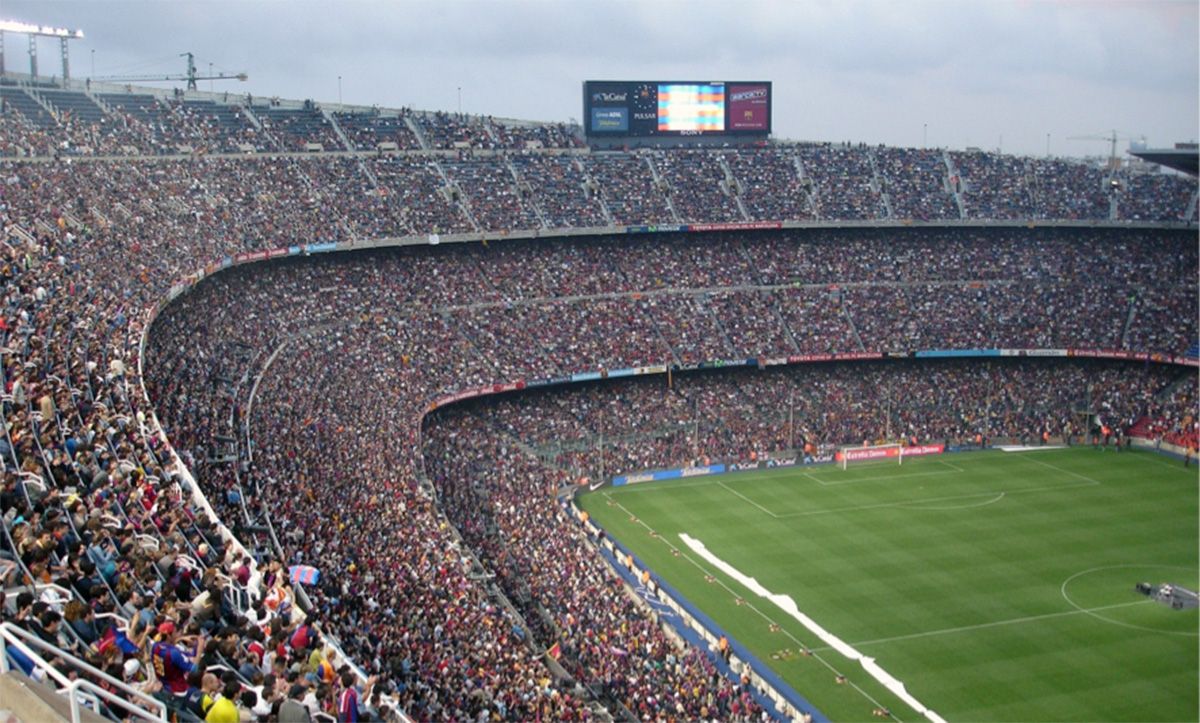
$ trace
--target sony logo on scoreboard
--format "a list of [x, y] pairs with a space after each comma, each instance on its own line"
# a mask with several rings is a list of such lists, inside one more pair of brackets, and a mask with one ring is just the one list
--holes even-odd
[[592, 98], [593, 102], [627, 102], [627, 92], [598, 91], [592, 94]]
[[731, 94], [730, 99], [733, 101], [740, 101], [756, 99], [765, 99], [767, 96], [767, 90], [764, 88], [749, 89], [751, 90], [739, 91]]

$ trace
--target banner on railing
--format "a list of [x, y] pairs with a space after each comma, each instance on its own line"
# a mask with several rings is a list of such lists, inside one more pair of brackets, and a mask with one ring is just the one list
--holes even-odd
[[903, 457], [908, 457], [932, 455], [939, 455], [945, 452], [945, 447], [942, 443], [932, 445], [915, 445], [907, 447], [890, 446], [884, 447], [849, 449], [843, 450], [835, 455], [835, 460], [859, 461]]
[[759, 221], [757, 222], [733, 222], [689, 224], [685, 229], [690, 232], [727, 231], [734, 230], [770, 230], [782, 228], [782, 221]]
[[992, 357], [1001, 355], [999, 349], [953, 349], [949, 350], [936, 350], [916, 351], [914, 355], [918, 358], [950, 358], [973, 357]]
[[1068, 351], [1064, 349], [1000, 349], [1000, 355], [1007, 357], [1064, 357], [1068, 356]]
[[674, 232], [678, 232], [687, 230], [687, 226], [679, 225], [643, 225], [625, 226], [626, 233], [634, 234], [637, 233], [651, 233]]
[[[781, 363], [791, 364], [832, 361], [849, 360], [870, 360], [883, 358], [883, 354], [879, 352], [836, 352], [832, 353], [790, 355]], [[775, 360], [768, 361], [768, 366], [772, 365]]]
[[1200, 367], [1200, 359], [1189, 358], [1185, 356], [1180, 356], [1157, 353], [1110, 350], [1081, 349], [1068, 349], [1067, 357], [1112, 359], [1134, 361], [1142, 361], [1156, 363], [1166, 363], [1196, 367]]
[[726, 471], [726, 465], [721, 464], [687, 467], [675, 469], [644, 472], [614, 477], [612, 481], [613, 486], [620, 486], [652, 481], [702, 476], [721, 473]]

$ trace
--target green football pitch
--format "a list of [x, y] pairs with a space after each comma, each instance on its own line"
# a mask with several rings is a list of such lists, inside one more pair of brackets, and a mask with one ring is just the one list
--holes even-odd
[[[1135, 591], [1138, 582], [1200, 588], [1197, 473], [1176, 460], [1152, 454], [1075, 448], [1009, 453], [997, 451], [908, 459], [902, 465], [874, 463], [843, 470], [832, 465], [768, 470], [601, 489], [577, 500], [596, 522], [833, 720], [871, 720], [876, 708], [885, 708], [899, 721], [920, 721], [924, 717], [799, 621], [804, 616], [900, 680], [915, 699], [949, 721], [1192, 721], [1198, 720], [1198, 610], [1176, 610]], [[790, 614], [765, 593], [793, 599], [801, 615]], [[707, 548], [708, 558], [686, 539], [693, 538]]]

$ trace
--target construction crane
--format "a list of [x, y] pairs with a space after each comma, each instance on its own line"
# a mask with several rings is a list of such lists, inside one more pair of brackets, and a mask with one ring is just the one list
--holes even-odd
[[1109, 170], [1116, 170], [1120, 165], [1117, 154], [1117, 144], [1118, 140], [1134, 140], [1132, 136], [1118, 135], [1117, 130], [1113, 130], [1107, 135], [1092, 135], [1070, 136], [1066, 139], [1080, 141], [1106, 141], [1110, 142]]
[[197, 90], [197, 80], [236, 80], [244, 82], [249, 79], [245, 72], [234, 74], [219, 73], [215, 75], [199, 76], [197, 72], [194, 60], [194, 53], [187, 52], [179, 55], [187, 58], [187, 66], [185, 74], [152, 75], [154, 74], [106, 76], [94, 78], [98, 81], [113, 82], [142, 82], [187, 81], [187, 90]]

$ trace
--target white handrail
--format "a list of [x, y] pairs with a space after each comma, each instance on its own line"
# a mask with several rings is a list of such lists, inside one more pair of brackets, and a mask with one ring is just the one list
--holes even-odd
[[[5, 673], [11, 670], [7, 648], [11, 646], [19, 651], [33, 662], [38, 670], [61, 686], [60, 693], [65, 693], [70, 701], [72, 723], [80, 721], [78, 692], [85, 691], [94, 698], [98, 696], [134, 717], [145, 720], [167, 721], [166, 704], [101, 671], [90, 664], [61, 649], [47, 643], [36, 636], [10, 623], [0, 623], [0, 671]], [[34, 649], [42, 650], [55, 657], [61, 658], [80, 670], [106, 682], [126, 696], [117, 695], [84, 678], [78, 678], [73, 681], [65, 676]]]
[[[53, 606], [60, 606], [68, 602], [74, 598], [74, 593], [66, 588], [53, 583], [34, 583], [32, 587], [38, 598]], [[55, 597], [51, 599], [45, 599], [44, 594], [48, 591], [55, 593]]]
[[118, 624], [117, 627], [122, 630], [127, 630], [129, 626], [129, 620], [125, 617], [116, 613], [98, 613], [94, 616], [97, 620], [110, 619], [114, 620]]

